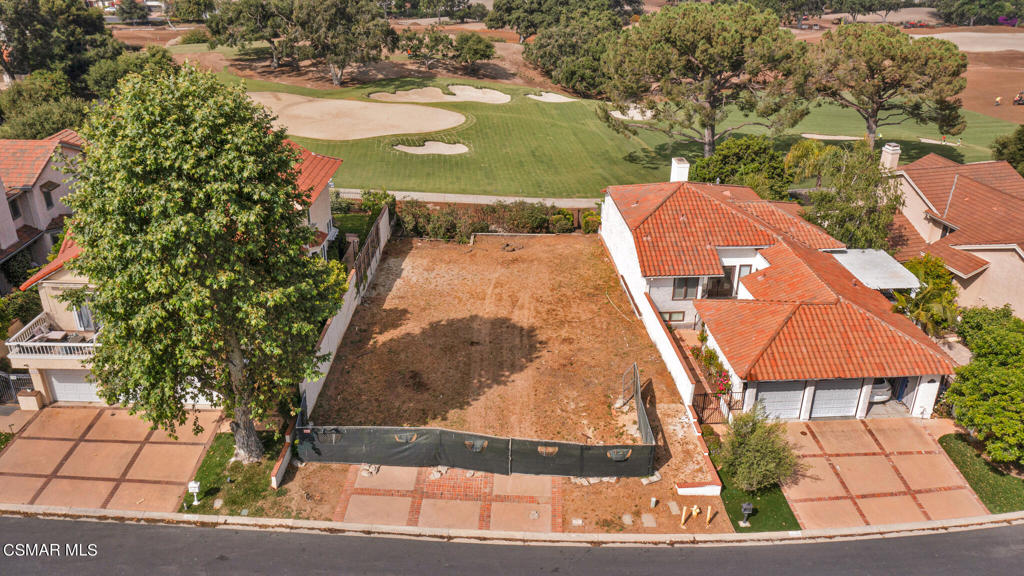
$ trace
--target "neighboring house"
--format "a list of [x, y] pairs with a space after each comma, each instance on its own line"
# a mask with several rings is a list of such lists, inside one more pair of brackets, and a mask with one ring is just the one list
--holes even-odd
[[[34, 267], [45, 263], [50, 250], [62, 231], [64, 217], [71, 212], [61, 199], [71, 190], [66, 175], [60, 171], [60, 161], [55, 155], [58, 151], [69, 158], [81, 152], [83, 143], [78, 134], [70, 130], [65, 130], [41, 140], [0, 140], [0, 194], [5, 199], [0, 204], [0, 265], [26, 251]], [[6, 294], [12, 290], [15, 279], [8, 279], [0, 266], [0, 294]]]
[[[878, 291], [906, 286], [906, 274], [875, 274], [875, 270], [901, 269], [884, 251], [850, 251], [819, 228], [796, 216], [792, 206], [763, 201], [750, 188], [686, 182], [685, 173], [674, 170], [675, 182], [608, 187], [602, 209], [602, 237], [629, 294], [656, 345], [660, 337], [655, 322], [665, 322], [674, 329], [706, 329], [708, 345], [717, 352], [732, 381], [731, 394], [748, 411], [758, 401], [776, 418], [865, 417], [873, 384], [879, 379], [889, 379], [896, 396], [914, 416], [929, 417], [943, 380], [954, 371], [951, 359], [907, 318], [891, 311], [891, 303]], [[693, 385], [685, 375], [681, 379], [671, 367], [680, 363], [666, 346], [658, 346], [686, 402], [692, 402]], [[838, 252], [853, 267], [849, 270], [830, 251]], [[672, 345], [677, 356], [682, 343]]]
[[898, 168], [899, 145], [887, 144], [883, 150], [882, 164], [898, 177], [905, 203], [902, 213], [896, 216], [890, 235], [890, 243], [899, 261], [905, 261], [927, 254], [942, 258], [959, 289], [958, 304], [966, 307], [1011, 305], [1017, 316], [1024, 317], [1024, 239], [1024, 178], [1005, 160], [961, 164], [932, 154]]
[[[42, 393], [44, 405], [53, 402], [101, 402], [95, 384], [91, 382], [88, 364], [94, 352], [99, 325], [87, 306], [73, 307], [59, 299], [63, 292], [90, 286], [88, 279], [70, 271], [64, 265], [81, 254], [81, 249], [68, 233], [56, 257], [20, 286], [23, 291], [38, 285], [43, 312], [6, 342], [13, 367], [29, 369], [35, 389]], [[297, 166], [299, 188], [309, 191], [311, 203], [306, 215], [307, 222], [317, 229], [316, 239], [308, 252], [326, 257], [327, 243], [338, 234], [331, 221], [329, 187], [331, 178], [342, 162], [338, 159], [317, 155], [293, 143], [301, 154]]]

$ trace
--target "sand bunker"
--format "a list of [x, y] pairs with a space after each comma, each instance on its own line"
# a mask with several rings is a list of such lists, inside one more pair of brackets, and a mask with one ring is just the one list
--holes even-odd
[[466, 119], [463, 115], [452, 111], [429, 107], [401, 104], [388, 104], [350, 100], [314, 98], [286, 93], [270, 92], [254, 92], [249, 94], [253, 100], [269, 109], [278, 117], [275, 124], [284, 127], [290, 135], [327, 140], [350, 140], [397, 134], [426, 133], [448, 129], [462, 124]]
[[389, 102], [424, 103], [451, 102], [476, 102], [494, 104], [508, 103], [511, 99], [510, 95], [491, 89], [484, 89], [461, 85], [452, 85], [447, 87], [452, 94], [446, 94], [436, 87], [426, 87], [392, 93], [380, 92], [369, 94], [371, 99]]
[[812, 133], [802, 133], [801, 136], [807, 139], [812, 139], [826, 141], [854, 141], [861, 140], [862, 137], [835, 135], [828, 135]]
[[531, 94], [526, 96], [529, 98], [537, 101], [549, 103], [559, 103], [574, 102], [578, 100], [576, 99], [555, 93], [547, 92], [542, 92], [540, 96]]
[[651, 119], [653, 116], [653, 112], [648, 110], [643, 110], [637, 106], [632, 106], [624, 113], [617, 110], [610, 111], [611, 116], [620, 120], [646, 121]]
[[394, 149], [407, 153], [421, 155], [429, 154], [454, 155], [466, 153], [469, 149], [463, 144], [452, 144], [436, 141], [427, 141], [421, 146], [394, 145]]

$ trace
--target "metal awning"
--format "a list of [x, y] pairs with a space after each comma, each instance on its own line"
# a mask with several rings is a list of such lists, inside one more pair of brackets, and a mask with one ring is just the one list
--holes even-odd
[[861, 282], [867, 287], [877, 290], [897, 290], [902, 289], [911, 290], [920, 288], [920, 283], [917, 277], [885, 251], [873, 249], [846, 249], [848, 250], [830, 251], [839, 262]]

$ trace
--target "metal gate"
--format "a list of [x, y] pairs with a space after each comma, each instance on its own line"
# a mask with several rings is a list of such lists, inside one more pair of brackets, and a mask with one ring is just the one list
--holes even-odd
[[697, 415], [698, 421], [702, 424], [721, 424], [728, 423], [729, 412], [737, 408], [740, 403], [729, 395], [724, 395], [720, 397], [709, 393], [695, 393], [693, 397], [693, 401], [692, 405]]
[[0, 403], [17, 403], [17, 392], [24, 390], [33, 390], [31, 376], [24, 374], [9, 374], [0, 372]]

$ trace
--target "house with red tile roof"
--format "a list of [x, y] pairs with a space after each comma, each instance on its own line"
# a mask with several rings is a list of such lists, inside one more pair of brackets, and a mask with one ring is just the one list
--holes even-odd
[[[953, 363], [946, 353], [906, 317], [893, 312], [887, 297], [873, 288], [834, 255], [855, 252], [858, 265], [873, 255], [845, 249], [844, 245], [798, 216], [791, 206], [762, 200], [750, 188], [683, 181], [608, 187], [602, 209], [601, 236], [635, 308], [666, 363], [684, 399], [690, 402], [697, 391], [684, 365], [687, 361], [680, 336], [683, 330], [704, 330], [708, 347], [717, 353], [732, 385], [728, 393], [746, 411], [761, 403], [772, 417], [791, 419], [866, 417], [874, 397], [888, 385], [900, 411], [919, 417], [930, 416], [941, 385], [953, 372]], [[899, 269], [889, 256], [879, 256]]]
[[935, 154], [930, 154], [914, 162], [898, 167], [899, 146], [888, 143], [890, 167], [898, 178], [905, 202], [902, 212], [896, 219], [890, 233], [890, 241], [898, 260], [905, 261], [927, 254], [942, 258], [959, 288], [958, 304], [966, 307], [1011, 305], [1017, 316], [1024, 317], [1024, 218], [1024, 178], [1006, 161], [991, 161], [961, 164]]
[[[91, 382], [88, 365], [94, 353], [99, 327], [87, 306], [75, 307], [61, 300], [63, 291], [88, 287], [89, 279], [67, 269], [66, 264], [81, 254], [82, 249], [75, 243], [73, 229], [68, 231], [56, 257], [40, 269], [19, 287], [23, 290], [38, 286], [43, 312], [6, 342], [12, 365], [17, 368], [27, 368], [32, 376], [33, 386], [41, 394], [44, 405], [53, 402], [100, 402], [95, 384]], [[298, 188], [309, 194], [309, 206], [305, 208], [307, 223], [316, 230], [316, 239], [309, 247], [309, 254], [327, 258], [327, 244], [337, 236], [330, 210], [330, 183], [342, 160], [317, 154], [290, 142], [300, 154], [296, 164]]]
[[[0, 194], [3, 198], [0, 208], [0, 264], [26, 254], [33, 268], [45, 262], [53, 244], [62, 232], [64, 219], [71, 211], [61, 200], [71, 191], [69, 177], [61, 172], [62, 156], [70, 158], [81, 152], [83, 143], [79, 135], [71, 130], [65, 130], [40, 140], [0, 140]], [[0, 266], [0, 294], [5, 294], [25, 278], [7, 278]]]

